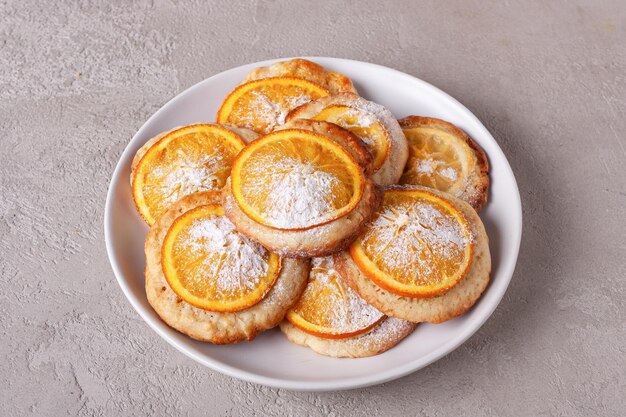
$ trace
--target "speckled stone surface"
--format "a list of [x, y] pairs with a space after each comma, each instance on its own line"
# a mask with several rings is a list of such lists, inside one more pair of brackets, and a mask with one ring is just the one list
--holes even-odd
[[[0, 416], [307, 415], [383, 415], [387, 416], [512, 415], [617, 416], [626, 414], [626, 8], [623, 1], [511, 2], [474, 0], [453, 2], [205, 1], [66, 1], [0, 0], [0, 296]], [[519, 183], [524, 209], [524, 234], [518, 266], [510, 288], [493, 317], [462, 347], [433, 365], [402, 379], [372, 388], [333, 393], [297, 393], [241, 382], [208, 370], [178, 353], [143, 323], [119, 290], [107, 259], [103, 239], [103, 209], [109, 178], [125, 145], [146, 119], [175, 94], [208, 76], [237, 65], [269, 58], [296, 55], [336, 56], [379, 63], [418, 76], [455, 96], [483, 121], [508, 156]]]

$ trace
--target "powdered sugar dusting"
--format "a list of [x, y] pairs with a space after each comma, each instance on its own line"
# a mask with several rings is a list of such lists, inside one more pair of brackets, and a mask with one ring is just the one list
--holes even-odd
[[[309, 283], [301, 300], [296, 309], [300, 314], [304, 314], [309, 319], [316, 321], [314, 324], [346, 333], [358, 331], [368, 327], [382, 318], [383, 314], [364, 300], [342, 281], [338, 273], [334, 268], [332, 257], [323, 257], [311, 259], [311, 271], [309, 277]], [[302, 304], [307, 305], [315, 305], [319, 310], [307, 315], [305, 311], [298, 311]]]
[[440, 175], [452, 181], [456, 180], [458, 176], [457, 172], [452, 167], [448, 167], [440, 171]]
[[[375, 261], [381, 270], [388, 272], [398, 280], [407, 283], [428, 284], [433, 279], [438, 280], [453, 273], [456, 262], [442, 262], [446, 266], [441, 271], [441, 260], [452, 260], [462, 258], [464, 249], [470, 242], [469, 231], [456, 221], [451, 214], [442, 211], [429, 202], [420, 200], [417, 205], [415, 200], [408, 200], [384, 205], [378, 216], [371, 222], [365, 235], [361, 238], [361, 242], [369, 257]], [[406, 271], [403, 277], [392, 271]]]
[[226, 163], [223, 155], [219, 153], [204, 155], [199, 159], [195, 160], [183, 154], [179, 158], [166, 168], [160, 166], [153, 170], [152, 175], [161, 178], [157, 183], [165, 205], [170, 205], [184, 196], [197, 192], [215, 190], [222, 186], [218, 173], [225, 169], [229, 169], [231, 165]]
[[387, 317], [369, 331], [363, 334], [347, 339], [357, 351], [370, 350], [374, 350], [378, 352], [390, 348], [413, 331], [416, 324], [405, 320], [389, 317]]
[[365, 144], [369, 150], [373, 152], [377, 149], [375, 141], [380, 138], [372, 135], [367, 129], [371, 128], [373, 124], [380, 123], [378, 119], [373, 113], [349, 107], [344, 111], [344, 117], [340, 118], [340, 120], [333, 120], [334, 123], [337, 123], [344, 128], [349, 130], [356, 134]]
[[369, 128], [372, 124], [380, 122], [375, 115], [369, 112], [350, 107], [345, 110], [345, 115], [355, 122], [351, 123], [346, 123], [343, 127], [348, 129], [353, 128]]
[[432, 159], [427, 159], [423, 160], [420, 160], [417, 167], [417, 171], [418, 173], [427, 174], [431, 174], [434, 170], [433, 162]]
[[333, 205], [333, 191], [340, 183], [340, 179], [328, 172], [321, 170], [316, 166], [316, 162], [303, 160], [281, 155], [272, 155], [271, 157], [259, 156], [260, 160], [255, 162], [254, 166], [249, 167], [250, 171], [246, 179], [246, 186], [250, 194], [267, 194], [267, 198], [259, 203], [258, 210], [262, 213], [267, 224], [281, 228], [302, 228], [325, 222], [329, 219], [335, 209]]
[[143, 186], [143, 193], [146, 201], [151, 204], [150, 209], [153, 216], [157, 217], [168, 207], [185, 196], [197, 192], [219, 190], [224, 184], [230, 172], [233, 160], [237, 152], [234, 148], [230, 147], [216, 138], [212, 138], [208, 143], [206, 137], [202, 135], [188, 135], [177, 139], [179, 146], [167, 147], [160, 151], [160, 155], [154, 159], [157, 163], [150, 172], [146, 173]]
[[325, 120], [337, 124], [342, 127], [349, 130], [360, 138], [374, 157], [375, 161], [375, 168], [378, 169], [385, 161], [381, 154], [382, 150], [387, 149], [387, 142], [389, 139], [387, 128], [383, 122], [391, 117], [390, 113], [382, 106], [376, 103], [370, 102], [361, 98], [352, 98], [347, 102], [340, 101], [335, 102], [331, 100], [329, 105], [319, 112], [315, 117], [318, 120]]
[[[466, 187], [467, 178], [464, 178], [462, 182], [457, 182], [460, 176], [459, 171], [445, 161], [438, 159], [436, 155], [425, 159], [411, 157], [407, 163], [401, 183], [412, 183], [438, 189], [452, 194], [460, 198]], [[417, 175], [411, 175], [412, 173]]]
[[371, 115], [368, 117], [374, 117], [376, 121], [382, 121], [391, 116], [390, 112], [383, 106], [377, 103], [363, 99], [359, 99], [355, 105], [357, 109], [362, 113]]
[[451, 181], [455, 181], [458, 177], [457, 171], [453, 167], [449, 166], [444, 162], [440, 160], [432, 158], [416, 160], [416, 169], [417, 173], [422, 174], [426, 176], [430, 176], [432, 174], [438, 175]]
[[251, 92], [245, 105], [238, 109], [233, 109], [236, 114], [236, 120], [239, 125], [267, 133], [273, 131], [274, 128], [285, 123], [285, 119], [289, 112], [299, 106], [312, 100], [313, 97], [299, 88], [290, 88], [292, 95], [284, 92], [278, 92], [268, 87]]
[[204, 293], [202, 289], [209, 286], [214, 294], [221, 298], [230, 298], [239, 297], [254, 290], [259, 283], [260, 279], [268, 274], [268, 251], [260, 245], [248, 239], [236, 231], [234, 226], [225, 216], [217, 216], [196, 219], [187, 227], [186, 238], [176, 243], [175, 252], [185, 252], [195, 267], [188, 270], [194, 272], [185, 274], [186, 286], [193, 294], [195, 288], [200, 293]]

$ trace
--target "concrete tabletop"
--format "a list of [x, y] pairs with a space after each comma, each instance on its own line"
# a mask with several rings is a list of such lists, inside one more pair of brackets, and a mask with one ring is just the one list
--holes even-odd
[[[522, 2], [482, 1], [256, 1], [252, 2], [151, 0], [46, 2], [33, 0], [0, 1], [0, 334], [0, 416], [309, 415], [459, 416], [510, 415], [618, 416], [626, 414], [626, 8], [623, 1]], [[422, 78], [458, 98], [486, 124], [508, 157], [519, 183], [524, 213], [524, 234], [517, 268], [508, 292], [493, 316], [468, 342], [445, 358], [405, 378], [376, 387], [345, 392], [302, 393], [273, 389], [238, 381], [209, 370], [178, 353], [145, 324], [119, 290], [106, 256], [103, 235], [103, 209], [109, 178], [124, 147], [149, 116], [177, 93], [215, 73], [256, 60], [298, 55], [343, 57], [386, 65]]]

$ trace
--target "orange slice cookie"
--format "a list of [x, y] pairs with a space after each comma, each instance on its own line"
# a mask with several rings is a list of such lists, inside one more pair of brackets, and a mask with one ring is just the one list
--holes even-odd
[[471, 229], [462, 212], [446, 199], [421, 189], [391, 189], [385, 192], [382, 208], [375, 219], [369, 223], [365, 231], [350, 247], [351, 256], [361, 271], [379, 286], [397, 294], [410, 297], [429, 297], [446, 292], [462, 279], [471, 264], [473, 247]]
[[390, 112], [381, 105], [368, 101], [354, 94], [347, 93], [322, 97], [298, 107], [287, 116], [287, 120], [304, 119], [322, 120], [334, 123], [349, 130], [363, 140], [373, 157], [374, 172], [372, 178], [381, 185], [394, 184], [399, 180], [408, 157], [407, 141], [398, 123]]
[[275, 127], [284, 123], [286, 115], [295, 108], [309, 101], [329, 94], [328, 90], [321, 86], [305, 79], [290, 77], [274, 77], [250, 81], [239, 86], [226, 97], [217, 114], [217, 122], [232, 124], [245, 127], [262, 134], [271, 132]]
[[173, 291], [190, 304], [207, 310], [224, 312], [241, 310], [259, 302], [273, 286], [280, 272], [280, 258], [237, 233], [233, 225], [224, 215], [223, 207], [219, 204], [207, 204], [188, 211], [176, 219], [165, 237], [162, 249], [162, 266], [165, 276]]
[[366, 176], [367, 167], [359, 164], [370, 160], [363, 156], [368, 153], [361, 141], [348, 131], [330, 123], [310, 121], [303, 121], [259, 138], [246, 147], [235, 160], [231, 176], [224, 190], [224, 205], [227, 215], [240, 231], [277, 253], [287, 256], [305, 257], [322, 256], [338, 251], [347, 246], [380, 203], [380, 193], [373, 182]]
[[416, 322], [427, 321], [437, 323], [451, 319], [463, 313], [475, 303], [488, 284], [491, 266], [487, 237], [483, 224], [473, 208], [464, 201], [439, 191], [418, 186], [391, 186], [386, 190], [383, 205], [375, 217], [348, 250], [334, 256], [336, 267], [342, 277], [360, 296], [387, 315]]
[[305, 332], [318, 336], [333, 339], [338, 339], [350, 337], [366, 332], [379, 323], [384, 319], [384, 315], [361, 298], [349, 287], [344, 284], [334, 267], [332, 257], [312, 258], [308, 283], [304, 293], [296, 305], [288, 312], [286, 317], [288, 321]]
[[332, 221], [349, 213], [358, 203], [362, 196], [365, 180], [360, 166], [343, 147], [325, 136], [306, 130], [289, 129], [271, 133], [250, 144], [235, 161], [232, 174], [232, 190], [237, 203], [248, 216], [259, 223], [281, 229], [305, 229]]
[[221, 189], [230, 174], [232, 164], [236, 156], [246, 143], [256, 138], [257, 134], [249, 130], [213, 124], [197, 124], [174, 129], [152, 138], [137, 152], [131, 167], [131, 184], [136, 207], [146, 222], [150, 225], [173, 203], [185, 196], [197, 192]]
[[279, 326], [291, 342], [308, 347], [321, 354], [338, 357], [363, 357], [381, 353], [391, 348], [414, 330], [415, 324], [408, 321], [385, 317], [382, 313], [366, 302], [344, 283], [335, 269], [332, 257], [312, 258], [308, 284], [304, 293], [296, 305], [287, 313], [286, 320]]
[[452, 124], [439, 119], [414, 116], [409, 116], [399, 121], [409, 145], [409, 158], [400, 181], [401, 184], [414, 184], [433, 188], [449, 193], [467, 202], [479, 211], [486, 202], [488, 197], [489, 176], [489, 165], [485, 154], [473, 140], [461, 130]]
[[308, 261], [282, 259], [236, 231], [233, 225], [224, 215], [219, 192], [204, 192], [187, 196], [172, 205], [155, 223], [146, 239], [146, 290], [149, 302], [162, 319], [170, 326], [196, 339], [221, 344], [253, 339], [259, 332], [277, 325], [289, 309], [298, 299], [304, 289], [308, 275]]

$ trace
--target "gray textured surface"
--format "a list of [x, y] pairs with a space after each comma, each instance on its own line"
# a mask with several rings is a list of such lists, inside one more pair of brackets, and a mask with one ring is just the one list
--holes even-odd
[[[125, 415], [359, 415], [626, 415], [625, 261], [626, 251], [626, 9], [622, 0], [516, 3], [478, 0], [451, 2], [349, 2], [343, 7], [330, 2], [259, 1], [247, 3], [166, 1], [54, 2], [0, 1], [0, 276], [0, 416]], [[518, 178], [525, 216], [524, 234], [518, 266], [508, 293], [492, 318], [460, 349], [422, 371], [382, 386], [340, 393], [295, 393], [243, 383], [205, 369], [171, 348], [143, 323], [119, 290], [107, 261], [102, 232], [103, 209], [108, 181], [119, 155], [136, 130], [160, 106], [183, 89], [215, 73], [251, 61], [291, 55], [338, 56], [388, 65], [427, 80], [458, 98], [483, 120], [508, 156]]]

